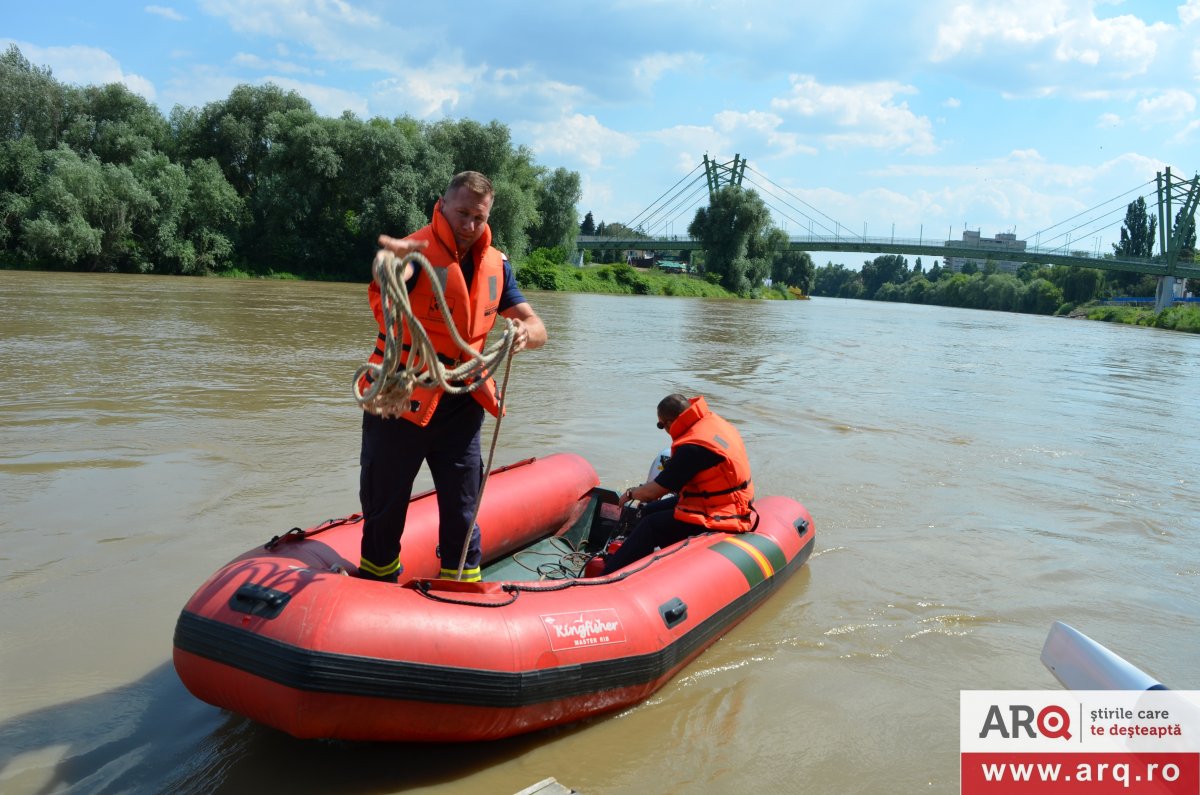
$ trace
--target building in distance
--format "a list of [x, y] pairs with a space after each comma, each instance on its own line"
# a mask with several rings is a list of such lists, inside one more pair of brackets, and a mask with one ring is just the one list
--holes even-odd
[[1012, 260], [1003, 258], [1009, 252], [1017, 253], [1025, 251], [1028, 241], [1016, 239], [1015, 233], [999, 233], [991, 238], [982, 238], [979, 230], [963, 230], [961, 241], [949, 240], [945, 242], [946, 247], [959, 249], [968, 248], [981, 248], [980, 257], [944, 256], [945, 267], [953, 272], [961, 272], [964, 265], [971, 261], [979, 271], [983, 271], [989, 258], [999, 271], [1014, 273], [1025, 263], [1023, 259]]

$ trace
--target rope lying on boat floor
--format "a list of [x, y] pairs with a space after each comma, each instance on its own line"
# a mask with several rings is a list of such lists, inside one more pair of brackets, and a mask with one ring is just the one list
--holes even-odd
[[[438, 271], [423, 254], [413, 252], [400, 259], [390, 252], [380, 252], [373, 264], [373, 276], [380, 286], [385, 330], [384, 358], [382, 364], [366, 363], [354, 373], [354, 396], [364, 410], [380, 416], [398, 416], [408, 407], [409, 399], [417, 387], [437, 387], [450, 394], [463, 394], [477, 389], [508, 355], [516, 340], [515, 325], [509, 318], [501, 318], [505, 324], [503, 333], [480, 352], [473, 349], [459, 334], [446, 301]], [[403, 276], [409, 262], [423, 270], [433, 289], [438, 307], [449, 331], [461, 354], [456, 365], [444, 365], [424, 328], [415, 316]], [[406, 366], [400, 367], [400, 356], [403, 343], [403, 329], [397, 322], [397, 309], [412, 339]], [[361, 389], [364, 375], [369, 376], [370, 383], [365, 392]]]

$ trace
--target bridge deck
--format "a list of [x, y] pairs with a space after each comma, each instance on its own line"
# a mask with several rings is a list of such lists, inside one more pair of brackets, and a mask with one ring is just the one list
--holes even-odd
[[[1097, 257], [1073, 254], [1060, 248], [1043, 250], [1036, 247], [1021, 249], [1009, 248], [987, 241], [976, 243], [956, 241], [951, 246], [944, 243], [912, 239], [853, 237], [834, 239], [826, 237], [791, 237], [787, 249], [803, 251], [838, 251], [883, 254], [911, 254], [986, 260], [989, 256], [997, 261], [1032, 262], [1042, 264], [1057, 264], [1106, 270], [1135, 272], [1161, 276], [1171, 275], [1183, 278], [1200, 278], [1200, 264], [1193, 262], [1176, 264], [1170, 273], [1165, 262], [1137, 258]], [[580, 235], [577, 241], [578, 248], [593, 250], [656, 250], [661, 251], [696, 250], [701, 248], [700, 242], [689, 237], [620, 238]]]

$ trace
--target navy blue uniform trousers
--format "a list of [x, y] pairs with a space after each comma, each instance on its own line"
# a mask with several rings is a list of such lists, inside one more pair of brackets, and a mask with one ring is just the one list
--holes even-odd
[[674, 512], [678, 497], [668, 497], [642, 506], [640, 519], [617, 550], [605, 558], [604, 573], [611, 573], [651, 554], [657, 548], [669, 546], [688, 537], [708, 531], [704, 526], [675, 519]]
[[[480, 435], [484, 412], [482, 406], [469, 395], [443, 395], [430, 423], [423, 427], [403, 419], [386, 419], [364, 412], [360, 464], [360, 501], [364, 518], [361, 556], [377, 567], [386, 567], [398, 558], [414, 481], [423, 462], [428, 464], [436, 492], [439, 514], [439, 552], [443, 569], [457, 570], [468, 525], [475, 511], [482, 475]], [[480, 533], [475, 527], [463, 571], [479, 568], [481, 561]]]

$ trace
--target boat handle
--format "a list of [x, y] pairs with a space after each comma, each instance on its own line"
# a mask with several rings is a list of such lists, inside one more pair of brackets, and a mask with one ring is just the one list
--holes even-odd
[[248, 583], [239, 587], [229, 601], [229, 607], [234, 611], [270, 619], [278, 616], [292, 596], [286, 593], [253, 583]]
[[668, 629], [672, 628], [687, 618], [687, 605], [680, 598], [674, 598], [659, 607], [660, 615]]

